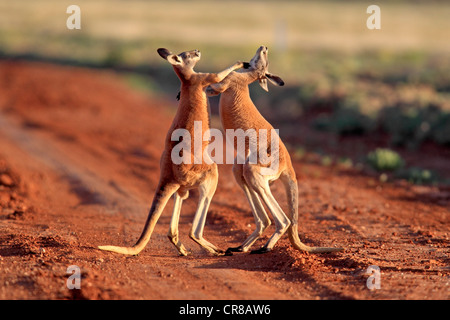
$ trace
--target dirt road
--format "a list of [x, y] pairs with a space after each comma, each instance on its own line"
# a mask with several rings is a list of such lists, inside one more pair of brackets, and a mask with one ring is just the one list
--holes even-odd
[[[159, 158], [176, 102], [131, 91], [114, 73], [15, 61], [1, 61], [0, 66], [0, 271], [0, 299], [398, 299], [450, 299], [449, 238], [450, 189], [435, 187], [413, 186], [400, 182], [382, 184], [376, 180], [339, 167], [323, 167], [310, 163], [295, 163], [299, 184], [300, 208], [300, 236], [308, 245], [345, 246], [343, 253], [310, 255], [292, 250], [286, 237], [282, 238], [273, 252], [263, 255], [237, 254], [230, 256], [210, 256], [189, 239], [188, 235], [197, 202], [196, 192], [184, 203], [180, 225], [181, 240], [193, 253], [187, 257], [179, 257], [167, 238], [172, 202], [164, 212], [146, 249], [138, 256], [125, 256], [97, 250], [98, 245], [111, 244], [124, 245], [136, 242], [147, 215], [159, 175]], [[233, 180], [230, 165], [220, 165], [220, 182], [207, 219], [205, 238], [222, 248], [239, 245], [254, 228], [252, 215], [243, 193]], [[82, 274], [80, 291], [67, 289], [67, 267], [77, 265]], [[366, 271], [371, 264], [380, 268], [380, 289], [369, 290], [365, 284], [369, 276]], [[283, 205], [286, 199], [280, 184], [274, 184], [274, 193]], [[262, 245], [273, 231], [272, 227], [256, 245]]]

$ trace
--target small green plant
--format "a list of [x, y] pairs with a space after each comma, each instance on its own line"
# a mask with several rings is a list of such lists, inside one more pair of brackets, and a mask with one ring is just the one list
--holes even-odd
[[303, 147], [299, 147], [295, 149], [294, 154], [295, 159], [298, 159], [299, 160], [305, 157], [306, 153], [306, 151]]
[[396, 175], [396, 177], [401, 179], [405, 179], [411, 183], [416, 184], [430, 184], [437, 183], [439, 179], [436, 173], [430, 170], [417, 167], [413, 167], [402, 170], [400, 170]]
[[434, 128], [432, 128], [433, 133], [432, 133], [434, 141], [438, 143], [443, 145], [450, 146], [450, 112], [446, 112], [448, 113], [442, 113], [442, 114], [438, 119]]
[[331, 166], [333, 162], [333, 159], [329, 156], [323, 156], [321, 159], [321, 164], [324, 166]]
[[340, 135], [361, 135], [366, 134], [371, 131], [374, 125], [373, 121], [368, 117], [361, 113], [361, 111], [357, 108], [349, 108], [345, 107], [341, 108], [334, 113], [333, 122], [332, 126], [334, 131]]
[[313, 126], [318, 130], [335, 132], [337, 134], [341, 136], [348, 135], [363, 135], [368, 133], [372, 131], [375, 125], [374, 121], [365, 115], [361, 113], [359, 109], [353, 108], [339, 108], [330, 115], [326, 114], [318, 115], [313, 122]]
[[396, 152], [392, 150], [388, 149], [379, 148], [374, 151], [370, 152], [367, 157], [368, 162], [375, 170], [380, 171], [394, 171], [404, 166], [404, 161], [400, 155]]
[[124, 50], [116, 46], [117, 47], [111, 47], [104, 57], [103, 64], [104, 67], [112, 68], [117, 67], [124, 63]]
[[354, 165], [352, 159], [345, 157], [343, 157], [338, 159], [338, 165], [343, 168], [348, 169], [352, 168]]

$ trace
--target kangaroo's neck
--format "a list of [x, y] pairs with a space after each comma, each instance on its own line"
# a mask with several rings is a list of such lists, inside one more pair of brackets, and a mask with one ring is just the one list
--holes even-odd
[[238, 129], [240, 128], [246, 130], [253, 120], [258, 119], [264, 119], [254, 104], [250, 96], [249, 85], [253, 82], [258, 79], [258, 75], [254, 72], [244, 72], [236, 74], [227, 90], [222, 93], [220, 101], [220, 114], [222, 123], [225, 129]]
[[174, 121], [178, 127], [183, 127], [187, 129], [193, 128], [195, 121], [201, 121], [205, 130], [209, 128], [210, 118], [210, 113], [207, 99], [205, 91], [202, 85], [188, 82], [182, 82], [180, 96], [180, 100], [177, 112]]
[[223, 107], [231, 110], [227, 110], [237, 112], [241, 109], [250, 104], [254, 107], [253, 103], [250, 96], [249, 85], [254, 82], [258, 80], [259, 77], [257, 71], [248, 71], [246, 72], [236, 73], [230, 84], [228, 88], [222, 95], [224, 99]]

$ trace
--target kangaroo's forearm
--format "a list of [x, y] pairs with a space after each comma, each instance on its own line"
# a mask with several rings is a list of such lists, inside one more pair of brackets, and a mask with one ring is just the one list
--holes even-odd
[[220, 82], [233, 71], [243, 67], [244, 64], [242, 62], [238, 62], [233, 65], [222, 71], [221, 72], [208, 74], [206, 78], [206, 82], [209, 84], [212, 84]]
[[206, 88], [206, 93], [208, 97], [215, 96], [219, 95], [222, 91], [220, 90], [220, 86], [213, 84], [212, 84]]

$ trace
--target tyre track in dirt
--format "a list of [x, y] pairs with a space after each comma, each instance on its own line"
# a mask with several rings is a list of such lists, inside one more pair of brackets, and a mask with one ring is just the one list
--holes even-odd
[[[72, 192], [80, 198], [80, 204], [101, 204], [112, 208], [122, 205], [130, 205], [130, 199], [132, 195], [121, 187], [117, 186], [115, 182], [111, 180], [109, 181], [98, 175], [98, 171], [94, 172], [91, 168], [83, 166], [77, 159], [70, 159], [70, 153], [73, 149], [73, 146], [68, 147], [72, 150], [59, 150], [55, 149], [51, 142], [47, 140], [38, 133], [27, 132], [21, 128], [21, 125], [11, 117], [0, 114], [0, 127], [4, 136], [25, 152], [35, 161], [53, 171], [69, 184]], [[84, 158], [92, 155], [85, 153], [80, 156]], [[134, 211], [135, 208], [128, 207], [129, 211]]]
[[[294, 163], [299, 180], [301, 238], [309, 245], [344, 246], [348, 249], [340, 254], [310, 255], [293, 250], [284, 236], [270, 254], [259, 256], [238, 253], [231, 257], [210, 257], [187, 237], [197, 202], [196, 191], [184, 202], [180, 224], [180, 238], [193, 254], [179, 258], [166, 236], [170, 220], [171, 202], [160, 219], [148, 247], [136, 258], [98, 251], [95, 246], [102, 244], [132, 244], [140, 234], [159, 176], [158, 161], [173, 114], [169, 106], [175, 106], [176, 102], [132, 92], [113, 73], [22, 62], [0, 62], [0, 153], [17, 171], [28, 188], [26, 200], [36, 208], [17, 220], [0, 219], [2, 246], [2, 268], [7, 271], [0, 279], [0, 297], [26, 298], [147, 299], [352, 299], [445, 298], [449, 296], [449, 263], [448, 190], [435, 187], [417, 187], [399, 184], [382, 184], [352, 171], [321, 167], [313, 163]], [[204, 237], [223, 248], [239, 245], [254, 228], [253, 219], [244, 195], [234, 182], [229, 165], [221, 165], [218, 189], [211, 205]], [[71, 264], [80, 265], [83, 271], [82, 291], [67, 291], [65, 270]], [[382, 270], [382, 290], [371, 291], [366, 288], [366, 268], [374, 263]], [[285, 196], [280, 184], [275, 184], [272, 189], [283, 207]], [[256, 244], [261, 245], [273, 231], [273, 225]]]

